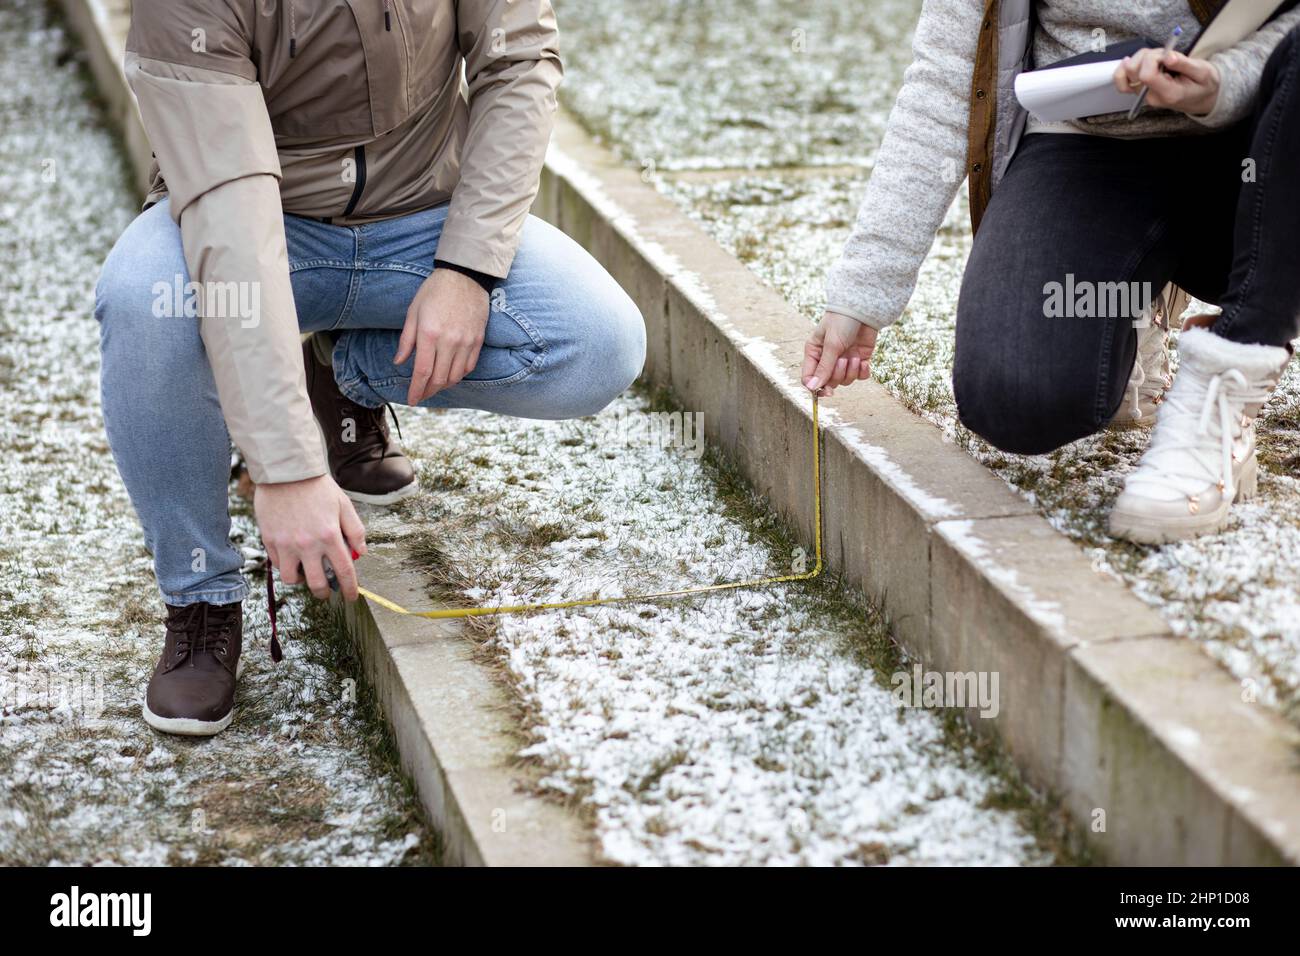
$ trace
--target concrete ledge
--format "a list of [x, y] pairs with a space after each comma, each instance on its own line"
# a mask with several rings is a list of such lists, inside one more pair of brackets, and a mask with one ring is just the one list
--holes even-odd
[[110, 118], [122, 137], [131, 167], [133, 182], [141, 197], [147, 193], [150, 183], [149, 172], [152, 154], [134, 98], [125, 79], [123, 68], [124, 43], [129, 23], [129, 0], [61, 0], [60, 5], [71, 28], [81, 42], [87, 56], [87, 65], [104, 100]]
[[[514, 760], [520, 744], [511, 720], [509, 694], [479, 660], [459, 623], [402, 616], [362, 600], [344, 610], [349, 629], [359, 647], [365, 670], [394, 733], [403, 767], [414, 781], [422, 801], [443, 841], [444, 859], [450, 864], [531, 866], [552, 865], [587, 865], [593, 862], [591, 840], [586, 828], [573, 813], [534, 794], [532, 774]], [[376, 546], [357, 566], [363, 584], [409, 608], [428, 605], [417, 574], [407, 570], [401, 543]]]
[[[972, 724], [1001, 740], [1034, 783], [1059, 795], [1104, 858], [1116, 863], [1300, 864], [1300, 732], [1260, 705], [1244, 703], [1235, 682], [1195, 646], [1169, 637], [1163, 621], [1118, 582], [1094, 572], [1085, 557], [1006, 486], [875, 385], [841, 391], [823, 411], [825, 544], [828, 564], [886, 608], [902, 643], [929, 668], [948, 671], [996, 670], [1002, 683], [999, 715]], [[650, 333], [646, 379], [672, 389], [687, 409], [705, 411], [706, 434], [809, 542], [814, 518], [807, 488], [809, 401], [797, 378], [805, 320], [639, 177], [562, 116], [534, 208], [588, 248], [640, 304]], [[448, 859], [470, 863], [589, 862], [592, 853], [585, 831], [571, 813], [527, 795], [527, 773], [510, 765], [512, 741], [504, 694], [457, 631], [360, 605], [350, 611], [351, 627], [398, 738], [402, 757], [447, 844]], [[120, 70], [123, 0], [62, 0], [142, 178], [150, 155]], [[422, 603], [396, 549], [376, 552], [358, 565], [364, 583], [397, 599]], [[492, 828], [495, 811], [504, 811], [505, 832]]]
[[[900, 642], [930, 670], [998, 673], [1001, 711], [989, 720], [967, 713], [976, 729], [997, 737], [1035, 785], [1060, 797], [1103, 859], [1122, 864], [1300, 864], [1300, 732], [1261, 705], [1242, 703], [1236, 683], [1195, 645], [1172, 638], [1163, 619], [1113, 578], [1094, 571], [1082, 551], [1058, 533], [1021, 497], [875, 384], [841, 391], [824, 409], [824, 542], [828, 563], [886, 609]], [[812, 506], [807, 487], [809, 399], [797, 380], [806, 321], [629, 168], [562, 116], [551, 150], [536, 211], [584, 244], [634, 296], [645, 314], [651, 346], [645, 377], [672, 390], [686, 409], [704, 411], [706, 434], [807, 540], [812, 537]]]

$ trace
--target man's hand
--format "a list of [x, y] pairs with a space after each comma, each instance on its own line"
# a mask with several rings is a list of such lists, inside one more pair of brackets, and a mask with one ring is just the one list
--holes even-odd
[[870, 360], [875, 348], [878, 332], [870, 326], [846, 316], [827, 311], [806, 342], [802, 379], [806, 387], [823, 397], [831, 395], [837, 386], [868, 379], [870, 375]]
[[365, 530], [351, 502], [328, 475], [295, 482], [256, 485], [254, 507], [263, 542], [272, 563], [280, 572], [282, 581], [288, 586], [301, 583], [304, 572], [308, 586], [317, 598], [326, 599], [330, 591], [321, 559], [327, 558], [334, 570], [344, 597], [349, 601], [356, 601], [358, 586], [351, 553], [366, 554]]
[[414, 351], [415, 363], [406, 403], [414, 407], [441, 390], [456, 384], [475, 367], [483, 341], [489, 313], [488, 293], [471, 278], [453, 270], [436, 269], [421, 286], [409, 307], [394, 362], [401, 365]]
[[1207, 60], [1188, 57], [1182, 53], [1155, 48], [1145, 48], [1121, 61], [1114, 74], [1114, 85], [1120, 93], [1137, 93], [1145, 84], [1149, 89], [1145, 103], [1153, 107], [1175, 110], [1191, 115], [1205, 115], [1212, 111], [1217, 101], [1221, 80], [1218, 68]]

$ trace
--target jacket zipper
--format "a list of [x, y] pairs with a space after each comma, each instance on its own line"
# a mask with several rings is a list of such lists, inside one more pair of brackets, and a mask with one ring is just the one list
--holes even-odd
[[357, 205], [365, 187], [367, 172], [366, 166], [365, 149], [364, 145], [360, 145], [354, 148], [355, 171], [356, 177], [353, 191], [344, 213], [344, 218], [352, 215]]

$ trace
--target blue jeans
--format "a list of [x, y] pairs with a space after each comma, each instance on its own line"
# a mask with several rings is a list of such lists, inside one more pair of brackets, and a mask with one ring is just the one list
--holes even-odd
[[[180, 236], [165, 201], [137, 216], [111, 250], [96, 289], [96, 312], [101, 334], [103, 408], [110, 447], [143, 527], [164, 601], [172, 605], [241, 601], [248, 591], [241, 573], [242, 557], [229, 541], [228, 491], [230, 442], [196, 319], [154, 317], [155, 283], [189, 282]], [[587, 252], [548, 223], [529, 217], [509, 276], [496, 285], [478, 364], [463, 381], [422, 403], [428, 408], [469, 408], [535, 419], [561, 419], [595, 414], [633, 383], [644, 362], [645, 332], [641, 314], [627, 295]], [[413, 359], [396, 366], [393, 359], [408, 305], [431, 270], [447, 207], [351, 228], [285, 215], [293, 292], [301, 331], [338, 330], [333, 360], [336, 380], [347, 397], [366, 407], [405, 402]]]

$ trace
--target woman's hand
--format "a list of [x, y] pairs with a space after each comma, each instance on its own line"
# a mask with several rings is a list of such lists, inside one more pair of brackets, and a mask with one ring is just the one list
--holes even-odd
[[1145, 48], [1121, 61], [1114, 74], [1115, 88], [1122, 93], [1136, 93], [1145, 85], [1150, 89], [1145, 103], [1153, 107], [1175, 110], [1191, 115], [1205, 115], [1212, 111], [1217, 101], [1221, 80], [1218, 68], [1207, 60], [1189, 57], [1176, 51], [1167, 52], [1159, 48]]
[[400, 365], [414, 352], [415, 360], [406, 404], [416, 406], [433, 395], [460, 382], [477, 364], [489, 316], [489, 298], [487, 292], [474, 280], [454, 270], [436, 269], [422, 284], [409, 307], [394, 363]]
[[805, 386], [822, 397], [831, 396], [835, 387], [867, 379], [870, 375], [870, 360], [874, 350], [878, 333], [876, 329], [849, 317], [828, 311], [816, 327], [806, 343], [802, 379]]

